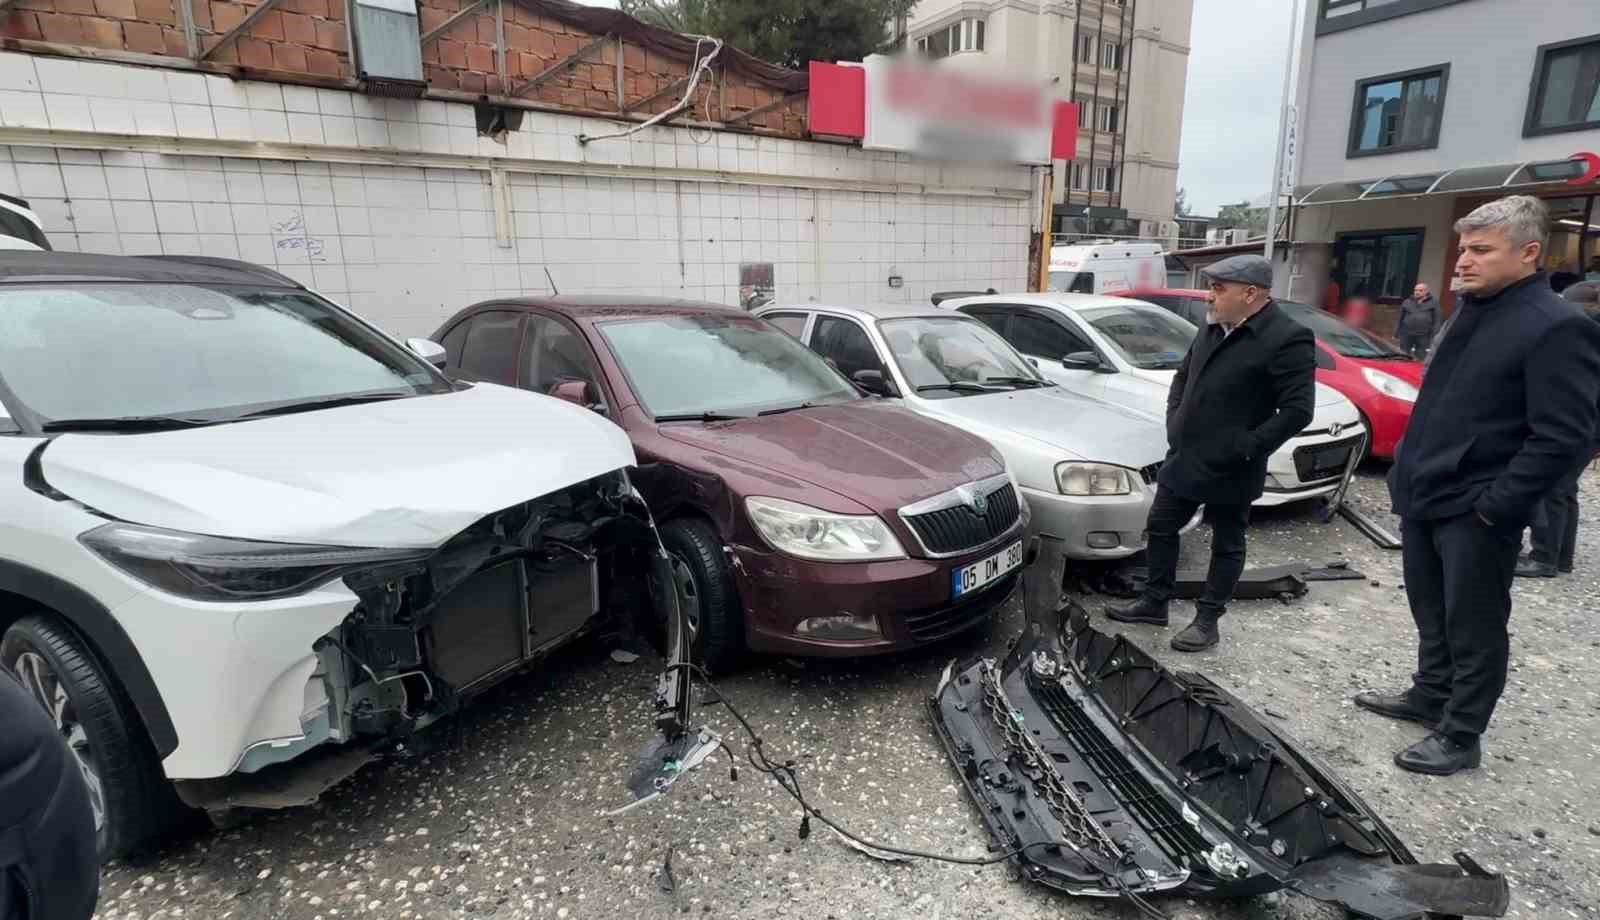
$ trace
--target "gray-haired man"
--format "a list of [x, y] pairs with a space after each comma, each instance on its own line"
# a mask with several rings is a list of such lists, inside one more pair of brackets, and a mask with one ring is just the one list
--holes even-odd
[[1395, 511], [1402, 516], [1405, 587], [1419, 635], [1419, 663], [1410, 689], [1396, 694], [1358, 694], [1356, 704], [1385, 716], [1425, 723], [1433, 732], [1395, 757], [1400, 768], [1442, 776], [1481, 764], [1480, 740], [1505, 684], [1509, 653], [1510, 588], [1523, 531], [1540, 503], [1592, 448], [1600, 398], [1600, 326], [1553, 292], [1539, 265], [1548, 226], [1548, 211], [1537, 198], [1514, 196], [1487, 203], [1456, 223], [1462, 298], [1447, 330], [1436, 347], [1388, 481]]

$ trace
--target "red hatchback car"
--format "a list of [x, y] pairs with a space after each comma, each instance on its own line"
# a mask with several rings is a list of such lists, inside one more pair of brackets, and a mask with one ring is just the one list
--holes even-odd
[[[1318, 342], [1317, 379], [1347, 397], [1359, 410], [1371, 436], [1369, 455], [1382, 459], [1391, 459], [1408, 423], [1421, 384], [1423, 365], [1392, 344], [1323, 311], [1300, 302], [1275, 301], [1285, 313], [1312, 330]], [[1160, 289], [1129, 292], [1125, 296], [1161, 306], [1203, 327], [1205, 321], [1208, 292], [1198, 289]]]
[[572, 401], [606, 415], [630, 435], [639, 464], [629, 475], [650, 507], [673, 563], [698, 660], [725, 669], [745, 650], [819, 656], [869, 655], [922, 645], [987, 622], [1019, 582], [1028, 514], [999, 452], [976, 436], [861, 393], [828, 363], [775, 326], [746, 312], [710, 304], [565, 296], [495, 301], [469, 307], [437, 330], [451, 376], [521, 387]]

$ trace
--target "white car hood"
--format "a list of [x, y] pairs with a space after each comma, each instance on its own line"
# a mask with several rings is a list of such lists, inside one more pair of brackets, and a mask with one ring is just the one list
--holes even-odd
[[1067, 458], [1109, 463], [1136, 469], [1162, 460], [1166, 452], [1166, 434], [1164, 424], [1158, 416], [1128, 409], [1057, 387], [921, 401], [927, 413], [991, 440], [1014, 440], [1019, 436], [1052, 448]]
[[[1315, 427], [1324, 427], [1328, 421], [1348, 422], [1359, 418], [1353, 404], [1336, 390], [1319, 382], [1315, 384]], [[1151, 403], [1164, 413], [1166, 396], [1176, 372], [1165, 370], [1133, 369], [1127, 372], [1131, 377], [1157, 385], [1159, 389], [1151, 390], [1152, 394], [1160, 403]]]
[[54, 439], [42, 454], [42, 476], [55, 490], [109, 516], [130, 522], [216, 536], [323, 545], [418, 548], [438, 546], [490, 513], [636, 463], [630, 440], [620, 428], [591, 411], [546, 396], [480, 383], [462, 391], [336, 408], [187, 430], [135, 435], [65, 434]]

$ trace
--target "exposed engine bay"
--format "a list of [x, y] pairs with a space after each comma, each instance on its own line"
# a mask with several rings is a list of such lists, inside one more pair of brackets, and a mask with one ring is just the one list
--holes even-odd
[[1401, 920], [1432, 914], [1502, 916], [1510, 899], [1507, 883], [1458, 852], [1455, 864], [1422, 865], [1364, 801], [1293, 739], [1200, 673], [1170, 671], [1124, 636], [1098, 632], [1082, 607], [1058, 599], [1062, 556], [1058, 541], [1045, 537], [1028, 577], [1027, 626], [1004, 660], [983, 659], [947, 669], [930, 703], [933, 721], [955, 767], [992, 833], [1024, 877], [1072, 895], [1133, 898], [1163, 893], [1236, 898], [1285, 889], [1344, 906], [1355, 916]]

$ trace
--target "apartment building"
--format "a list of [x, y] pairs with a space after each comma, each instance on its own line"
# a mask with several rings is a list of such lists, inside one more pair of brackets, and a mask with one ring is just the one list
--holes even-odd
[[1177, 236], [1174, 210], [1193, 0], [921, 0], [908, 22], [909, 48], [928, 56], [948, 60], [949, 66], [1002, 71], [1050, 82], [1058, 99], [1079, 103], [1079, 134], [1076, 159], [1055, 163], [1056, 231], [1169, 239]]
[[1591, 0], [1340, 0], [1312, 0], [1304, 26], [1299, 87], [1299, 159], [1293, 222], [1294, 258], [1290, 291], [1298, 299], [1317, 302], [1332, 296], [1331, 279], [1341, 295], [1366, 294], [1381, 304], [1397, 304], [1421, 280], [1441, 292], [1447, 305], [1457, 242], [1452, 223], [1479, 204], [1513, 192], [1544, 197], [1552, 210], [1553, 234], [1545, 254], [1545, 269], [1571, 278], [1600, 272], [1600, 161], [1593, 154], [1600, 149], [1600, 6]]

